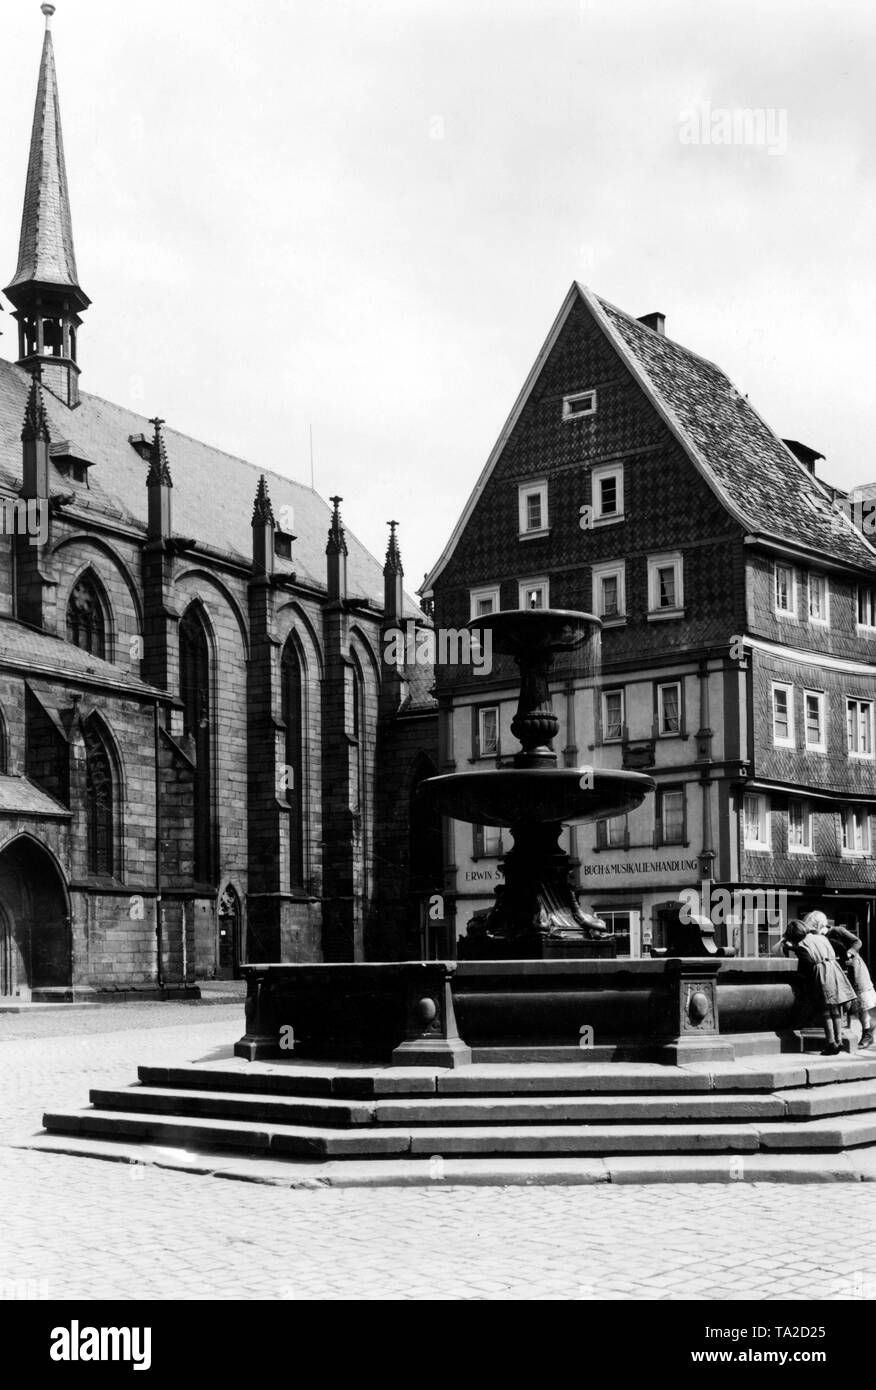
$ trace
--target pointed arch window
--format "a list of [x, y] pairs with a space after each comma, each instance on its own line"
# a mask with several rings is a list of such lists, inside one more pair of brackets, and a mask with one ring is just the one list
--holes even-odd
[[362, 675], [358, 665], [354, 664], [352, 670], [352, 692], [350, 766], [350, 809], [357, 814], [362, 808], [362, 795], [364, 779], [364, 742], [362, 737], [363, 723], [363, 695], [364, 689]]
[[194, 876], [198, 882], [209, 882], [213, 876], [212, 739], [211, 648], [204, 619], [198, 604], [194, 603], [189, 606], [180, 622], [180, 696], [183, 707], [184, 732], [193, 740], [195, 769], [193, 784], [194, 806], [193, 844]]
[[106, 624], [103, 599], [98, 584], [91, 574], [86, 573], [80, 577], [72, 589], [67, 606], [66, 619], [67, 641], [94, 655], [107, 659]]
[[281, 685], [282, 720], [285, 726], [285, 796], [290, 809], [289, 839], [290, 859], [290, 887], [303, 888], [305, 872], [304, 837], [305, 799], [304, 777], [305, 773], [304, 696], [303, 668], [291, 636], [284, 646], [281, 663]]
[[110, 876], [115, 871], [114, 819], [115, 791], [112, 761], [104, 738], [96, 722], [90, 719], [85, 727], [87, 840], [88, 867], [92, 874]]
[[0, 773], [6, 773], [8, 770], [8, 761], [9, 757], [8, 746], [8, 737], [5, 717], [2, 708], [0, 708]]

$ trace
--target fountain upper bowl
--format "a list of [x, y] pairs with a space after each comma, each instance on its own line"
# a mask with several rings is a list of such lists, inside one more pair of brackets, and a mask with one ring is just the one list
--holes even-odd
[[592, 614], [560, 609], [525, 609], [503, 610], [472, 619], [466, 626], [474, 632], [490, 631], [493, 652], [512, 656], [574, 650], [591, 640], [602, 628], [601, 620]]
[[464, 822], [508, 828], [523, 823], [583, 823], [627, 813], [639, 806], [656, 784], [653, 778], [637, 772], [576, 768], [517, 768], [509, 767], [475, 772], [454, 773], [429, 779], [421, 785], [420, 794], [427, 797], [438, 812]]

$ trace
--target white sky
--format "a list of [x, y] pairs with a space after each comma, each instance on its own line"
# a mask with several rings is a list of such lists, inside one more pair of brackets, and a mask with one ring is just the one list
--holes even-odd
[[[867, 0], [426, 0], [186, 0], [58, 0], [53, 27], [81, 285], [93, 300], [79, 343], [83, 389], [167, 418], [169, 425], [308, 483], [308, 428], [314, 426], [317, 490], [343, 494], [345, 522], [381, 557], [386, 518], [399, 517], [408, 589], [435, 562], [573, 278], [635, 314], [663, 309], [670, 336], [720, 363], [779, 433], [809, 442], [828, 456], [820, 474], [844, 487], [875, 479], [874, 139], [876, 6]], [[37, 0], [3, 0], [2, 17], [0, 284], [13, 273], [43, 23]], [[707, 101], [713, 108], [764, 108], [787, 112], [787, 150], [681, 143], [680, 114]], [[3, 314], [1, 352], [14, 357], [14, 324]]]

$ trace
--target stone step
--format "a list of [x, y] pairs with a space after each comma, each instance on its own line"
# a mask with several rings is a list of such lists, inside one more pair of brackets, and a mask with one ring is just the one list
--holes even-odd
[[146, 1086], [284, 1096], [360, 1099], [385, 1096], [474, 1095], [539, 1095], [636, 1094], [659, 1095], [728, 1092], [763, 1092], [870, 1079], [876, 1081], [876, 1056], [821, 1058], [788, 1057], [767, 1062], [702, 1063], [673, 1066], [651, 1063], [504, 1065], [494, 1064], [472, 1065], [456, 1069], [319, 1066], [288, 1062], [247, 1062], [235, 1059], [217, 1063], [138, 1067], [139, 1080]]
[[793, 1122], [785, 1125], [766, 1123], [758, 1125], [762, 1149], [803, 1150], [819, 1149], [830, 1150], [848, 1149], [863, 1145], [876, 1144], [876, 1111], [869, 1111], [861, 1114], [811, 1120], [801, 1123]]
[[833, 1083], [805, 1090], [777, 1090], [773, 1096], [783, 1104], [787, 1118], [814, 1119], [819, 1117], [846, 1114], [872, 1109], [876, 1111], [876, 1081], [862, 1080]]
[[442, 1158], [418, 1156], [374, 1157], [316, 1160], [286, 1155], [281, 1158], [226, 1148], [213, 1151], [166, 1147], [130, 1139], [42, 1133], [16, 1146], [24, 1149], [157, 1168], [296, 1189], [363, 1187], [534, 1186], [552, 1185], [722, 1183], [737, 1186], [746, 1183], [824, 1183], [876, 1181], [876, 1146], [865, 1146], [838, 1153], [769, 1151], [728, 1157], [719, 1153], [585, 1156], [509, 1157], [482, 1155]]
[[135, 1139], [179, 1146], [227, 1147], [255, 1152], [318, 1158], [358, 1155], [385, 1155], [404, 1154], [410, 1152], [410, 1133], [390, 1129], [378, 1130], [359, 1126], [346, 1130], [279, 1124], [246, 1123], [240, 1120], [170, 1116], [154, 1116], [110, 1110], [86, 1109], [75, 1113], [47, 1113], [43, 1118], [44, 1127], [51, 1133], [84, 1134], [109, 1138]]
[[[90, 1100], [97, 1109], [143, 1112], [308, 1125], [346, 1126], [353, 1125], [535, 1124], [664, 1122], [669, 1124], [702, 1121], [714, 1123], [755, 1118], [781, 1120], [787, 1116], [787, 1106], [774, 1096], [731, 1093], [702, 1095], [569, 1097], [490, 1097], [476, 1096], [379, 1099], [368, 1102], [345, 1101], [335, 1098], [296, 1099], [213, 1091], [140, 1086], [111, 1090], [91, 1090]], [[876, 1107], [876, 1086], [869, 1104]]]
[[600, 1124], [508, 1126], [504, 1125], [426, 1126], [407, 1129], [357, 1125], [346, 1131], [325, 1127], [258, 1123], [202, 1117], [152, 1116], [141, 1113], [89, 1109], [73, 1114], [47, 1114], [43, 1121], [50, 1134], [70, 1134], [210, 1149], [229, 1148], [281, 1157], [285, 1155], [318, 1159], [379, 1156], [514, 1155], [616, 1155], [721, 1153], [729, 1155], [769, 1150], [800, 1151], [830, 1151], [876, 1144], [876, 1111], [833, 1119], [780, 1123], [758, 1121], [745, 1124]]
[[293, 1097], [274, 1097], [236, 1092], [183, 1090], [174, 1088], [151, 1088], [140, 1084], [116, 1090], [91, 1089], [90, 1102], [96, 1109], [129, 1112], [142, 1112], [189, 1117], [201, 1116], [225, 1119], [240, 1119], [255, 1123], [268, 1122], [336, 1127], [341, 1128], [375, 1123], [376, 1104], [328, 1097], [305, 1099]]

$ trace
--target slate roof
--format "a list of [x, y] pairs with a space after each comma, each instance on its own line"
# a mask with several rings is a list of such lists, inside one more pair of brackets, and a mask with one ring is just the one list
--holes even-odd
[[696, 449], [709, 474], [752, 531], [810, 549], [840, 561], [872, 567], [876, 562], [876, 552], [854, 528], [837, 523], [829, 492], [789, 450], [719, 367], [649, 328], [603, 299], [597, 300], [609, 322], [649, 378], [655, 392], [669, 408]]
[[46, 815], [58, 818], [69, 818], [71, 813], [51, 796], [26, 778], [4, 774], [0, 774], [0, 813], [30, 815]]
[[78, 286], [55, 68], [51, 33], [47, 26], [42, 52], [27, 174], [18, 263], [11, 287], [30, 281], [68, 286]]
[[780, 439], [719, 367], [648, 327], [578, 283], [573, 283], [445, 548], [422, 584], [420, 593], [428, 594], [450, 559], [561, 334], [573, 306], [583, 300], [649, 398], [725, 506], [747, 531], [773, 543], [782, 543], [844, 563], [872, 569], [876, 566], [876, 549], [832, 501], [837, 492], [816, 478]]
[[[172, 503], [173, 532], [249, 566], [252, 558], [251, 517], [260, 474], [264, 472], [277, 524], [294, 534], [291, 561], [277, 557], [277, 572], [294, 572], [299, 580], [318, 589], [326, 590], [326, 540], [333, 510], [313, 489], [195, 440], [164, 425], [163, 432], [173, 484]], [[74, 493], [73, 507], [145, 531], [147, 516], [146, 461], [128, 441], [132, 435], [152, 439], [153, 425], [135, 412], [83, 392], [79, 408], [70, 409], [44, 388], [52, 442], [70, 441], [74, 456], [92, 461], [87, 483], [77, 483], [53, 466], [52, 492]], [[17, 489], [21, 481], [21, 429], [31, 377], [21, 368], [0, 358], [0, 488]], [[384, 594], [382, 566], [345, 524], [349, 596], [368, 599], [382, 609]], [[406, 594], [405, 616], [418, 617], [421, 610]]]
[[125, 669], [91, 654], [59, 638], [26, 625], [10, 617], [0, 616], [0, 666], [20, 668], [29, 674], [55, 676], [69, 683], [79, 679], [84, 683], [108, 686], [146, 697], [167, 699], [167, 693], [156, 690]]
[[401, 674], [408, 687], [408, 693], [398, 713], [412, 713], [416, 711], [427, 711], [436, 710], [438, 706], [437, 701], [431, 692], [435, 682], [435, 668], [432, 664], [424, 665], [417, 663], [403, 666]]

